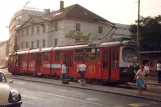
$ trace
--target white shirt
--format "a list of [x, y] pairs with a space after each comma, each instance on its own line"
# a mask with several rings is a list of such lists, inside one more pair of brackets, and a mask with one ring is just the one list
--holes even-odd
[[144, 66], [144, 69], [148, 75], [149, 72], [149, 66]]
[[62, 73], [67, 73], [67, 68], [63, 63], [62, 68]]
[[135, 78], [140, 79], [144, 79], [145, 77], [145, 70], [141, 71], [142, 70], [138, 70], [137, 74], [136, 72], [137, 77]]
[[157, 63], [157, 70], [161, 70], [161, 64]]
[[85, 71], [87, 67], [85, 64], [80, 64], [79, 67], [80, 72], [81, 71]]

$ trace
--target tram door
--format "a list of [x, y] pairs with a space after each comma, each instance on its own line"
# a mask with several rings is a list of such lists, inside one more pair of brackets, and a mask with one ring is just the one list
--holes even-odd
[[72, 72], [70, 71], [72, 71], [73, 63], [73, 52], [71, 51], [65, 51], [64, 54], [64, 60], [66, 63], [67, 68], [68, 66], [67, 72], [69, 76], [70, 76]]
[[111, 77], [110, 78], [112, 81], [119, 80], [119, 47], [112, 47], [111, 50], [111, 61], [110, 59], [111, 63], [111, 73], [110, 71]]
[[39, 74], [40, 72], [40, 68], [42, 64], [42, 54], [41, 53], [37, 53], [36, 56], [36, 73]]
[[101, 70], [102, 68], [101, 72], [102, 70], [101, 78], [104, 80], [110, 80], [110, 49], [108, 48], [103, 48], [101, 53], [102, 53], [101, 57], [102, 55], [101, 62]]

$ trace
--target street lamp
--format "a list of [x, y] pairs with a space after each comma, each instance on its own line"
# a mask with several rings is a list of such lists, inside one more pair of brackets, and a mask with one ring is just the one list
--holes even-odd
[[139, 31], [140, 19], [140, 0], [138, 0], [138, 18], [137, 31], [137, 41], [139, 44]]

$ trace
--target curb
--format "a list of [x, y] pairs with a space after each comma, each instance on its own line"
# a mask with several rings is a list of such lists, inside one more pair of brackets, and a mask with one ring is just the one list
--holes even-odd
[[89, 88], [82, 86], [83, 87], [79, 86], [81, 87], [77, 86], [73, 86], [69, 84], [64, 85], [66, 84], [59, 84], [46, 82], [33, 80], [24, 79], [16, 77], [6, 77], [8, 78], [21, 80], [35, 82], [39, 83], [43, 83], [55, 85], [67, 87], [70, 87], [79, 89], [83, 89], [95, 91], [107, 93], [118, 95], [126, 96], [130, 97], [139, 98], [143, 99], [148, 100], [154, 101], [161, 102], [161, 100], [156, 99], [142, 96], [132, 95], [122, 93], [107, 91], [97, 89]]

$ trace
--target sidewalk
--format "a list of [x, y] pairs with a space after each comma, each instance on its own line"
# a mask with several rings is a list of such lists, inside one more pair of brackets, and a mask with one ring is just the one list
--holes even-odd
[[30, 77], [24, 76], [18, 76], [10, 75], [10, 73], [6, 72], [6, 70], [1, 71], [4, 72], [8, 78], [14, 79], [18, 79], [23, 80], [35, 82], [43, 83], [55, 85], [63, 86], [76, 88], [90, 90], [104, 92], [114, 94], [122, 95], [132, 97], [141, 98], [153, 101], [157, 101], [161, 102], [161, 86], [159, 85], [154, 81], [149, 81], [151, 80], [147, 81], [150, 83], [154, 82], [155, 83], [155, 87], [154, 85], [149, 85], [148, 83], [148, 89], [141, 95], [136, 94], [139, 92], [135, 89], [137, 88], [128, 89], [124, 88], [111, 87], [107, 86], [94, 85], [88, 84], [86, 86], [82, 86], [78, 83], [74, 82], [70, 82], [69, 84], [62, 84], [60, 80], [49, 79], [43, 78]]

